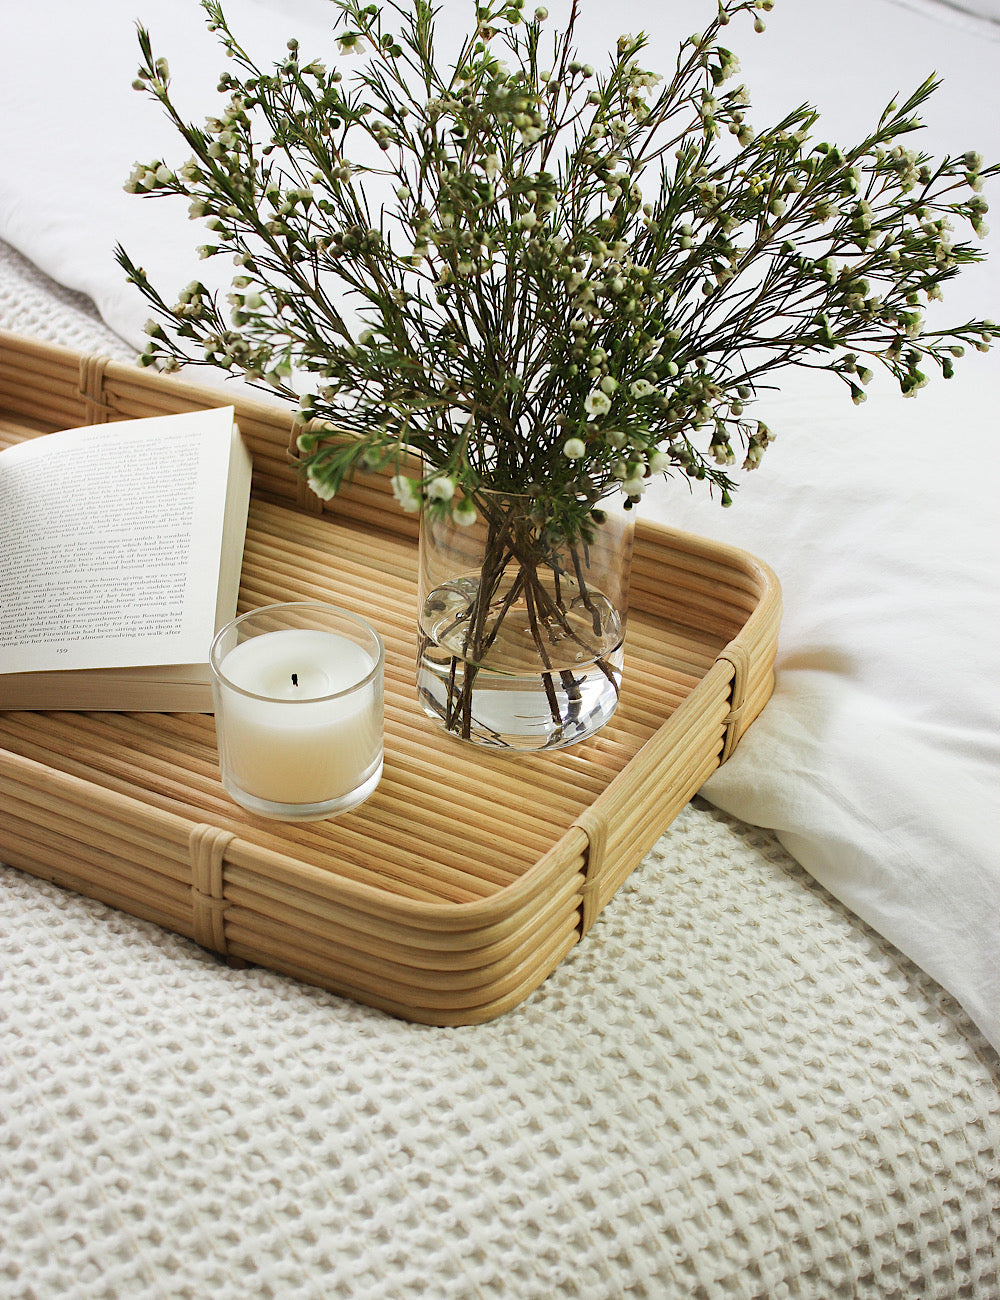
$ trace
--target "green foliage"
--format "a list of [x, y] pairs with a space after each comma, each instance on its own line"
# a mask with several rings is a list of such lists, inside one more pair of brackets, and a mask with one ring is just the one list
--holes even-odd
[[978, 250], [952, 233], [957, 220], [983, 233], [982, 181], [1000, 170], [969, 153], [936, 161], [906, 145], [936, 84], [931, 77], [901, 104], [890, 103], [869, 135], [850, 149], [812, 140], [818, 114], [806, 104], [769, 129], [751, 126], [747, 89], [732, 82], [739, 62], [718, 40], [731, 19], [750, 14], [758, 31], [773, 0], [722, 0], [707, 27], [681, 44], [675, 65], [664, 79], [641, 67], [645, 37], [621, 36], [604, 71], [579, 63], [574, 47], [575, 0], [565, 31], [550, 33], [544, 8], [526, 20], [520, 0], [472, 4], [473, 26], [453, 64], [441, 69], [434, 47], [434, 11], [427, 0], [377, 5], [338, 0], [338, 55], [357, 57], [350, 75], [301, 54], [294, 39], [274, 69], [262, 71], [236, 41], [216, 0], [202, 1], [231, 65], [218, 84], [226, 105], [200, 128], [181, 119], [170, 98], [169, 70], [140, 29], [142, 64], [135, 85], [161, 102], [191, 153], [176, 170], [159, 159], [135, 168], [126, 188], [143, 195], [185, 194], [210, 233], [201, 255], [231, 257], [237, 268], [226, 303], [195, 281], [170, 306], [121, 248], [118, 259], [157, 312], [144, 361], [171, 369], [187, 359], [239, 373], [295, 402], [303, 425], [301, 448], [311, 484], [327, 497], [358, 469], [404, 465], [415, 452], [427, 471], [418, 484], [401, 472], [396, 481], [403, 504], [449, 510], [483, 487], [532, 494], [543, 523], [575, 536], [595, 503], [620, 491], [634, 504], [654, 474], [675, 472], [706, 482], [728, 505], [734, 485], [728, 467], [755, 468], [773, 435], [747, 408], [782, 366], [829, 369], [860, 402], [877, 363], [914, 394], [935, 368], [948, 378], [965, 345], [986, 349], [998, 330], [980, 319], [942, 332], [924, 329], [923, 308]]

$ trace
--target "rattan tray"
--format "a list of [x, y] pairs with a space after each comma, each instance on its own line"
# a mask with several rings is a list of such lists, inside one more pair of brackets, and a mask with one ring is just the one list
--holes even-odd
[[[288, 825], [255, 818], [229, 801], [218, 779], [213, 718], [199, 715], [0, 712], [0, 859], [167, 928], [237, 961], [260, 964], [411, 1020], [435, 1024], [483, 1022], [517, 1005], [535, 989], [579, 940], [669, 822], [731, 751], [769, 696], [780, 611], [779, 585], [766, 566], [736, 550], [647, 524], [638, 524], [622, 700], [613, 720], [591, 741], [547, 756], [507, 757], [464, 746], [437, 729], [416, 704], [413, 685], [416, 523], [395, 508], [386, 480], [367, 478], [324, 507], [303, 487], [289, 456], [291, 425], [287, 410], [235, 397], [240, 426], [254, 456], [254, 484], [239, 607], [300, 598], [324, 599], [366, 615], [386, 642], [386, 751], [383, 781], [367, 804], [335, 821]], [[228, 389], [198, 388], [133, 367], [0, 333], [0, 446], [46, 430], [235, 401]]]

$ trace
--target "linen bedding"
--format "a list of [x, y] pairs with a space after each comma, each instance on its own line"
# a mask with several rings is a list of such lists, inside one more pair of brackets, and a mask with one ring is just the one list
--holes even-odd
[[[667, 832], [581, 944], [524, 1007], [475, 1030], [434, 1030], [403, 1024], [262, 970], [229, 971], [188, 942], [4, 867], [0, 985], [0, 1293], [12, 1296], [583, 1296], [941, 1296], [1000, 1296], [1000, 923], [997, 512], [991, 500], [1000, 379], [993, 355], [966, 357], [955, 378], [906, 401], [883, 389], [856, 411], [839, 390], [791, 377], [765, 404], [779, 440], [729, 512], [670, 488], [643, 504], [652, 517], [731, 541], [765, 558], [779, 573], [786, 598], [775, 695], [731, 760]], [[135, 158], [178, 152], [151, 109], [132, 92], [135, 16], [151, 27], [196, 115], [208, 111], [218, 60], [193, 2], [25, 5], [0, 0], [0, 326], [125, 358], [134, 355], [145, 315], [110, 258], [118, 238], [165, 284], [182, 285], [206, 268], [192, 260], [199, 231], [172, 202], [142, 203], [119, 190]], [[733, 37], [761, 121], [807, 98], [821, 108], [830, 139], [852, 136], [876, 119], [885, 100], [937, 68], [946, 81], [927, 109], [926, 147], [1000, 154], [1000, 27], [992, 0], [777, 3], [764, 37]], [[583, 5], [591, 61], [623, 30], [652, 29], [655, 68], [694, 23], [692, 6]], [[277, 58], [288, 34], [325, 52], [323, 0], [233, 0], [232, 23]], [[945, 300], [949, 320], [1000, 311], [1000, 251], [991, 235], [992, 262], [964, 273]]]

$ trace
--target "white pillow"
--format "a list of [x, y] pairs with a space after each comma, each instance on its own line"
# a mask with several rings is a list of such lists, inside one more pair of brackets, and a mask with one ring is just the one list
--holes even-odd
[[1000, 22], [1000, 0], [943, 0], [944, 3], [949, 4], [957, 10], [979, 16], [995, 22]]

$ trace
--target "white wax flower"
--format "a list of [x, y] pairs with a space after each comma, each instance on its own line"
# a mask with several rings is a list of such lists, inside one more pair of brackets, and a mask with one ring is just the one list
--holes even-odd
[[455, 491], [455, 481], [447, 476], [438, 476], [431, 480], [426, 489], [428, 498], [432, 500], [451, 501]]
[[391, 480], [391, 485], [394, 496], [405, 512], [416, 512], [420, 510], [422, 502], [422, 498], [419, 486], [414, 480], [402, 475], [396, 475]]

